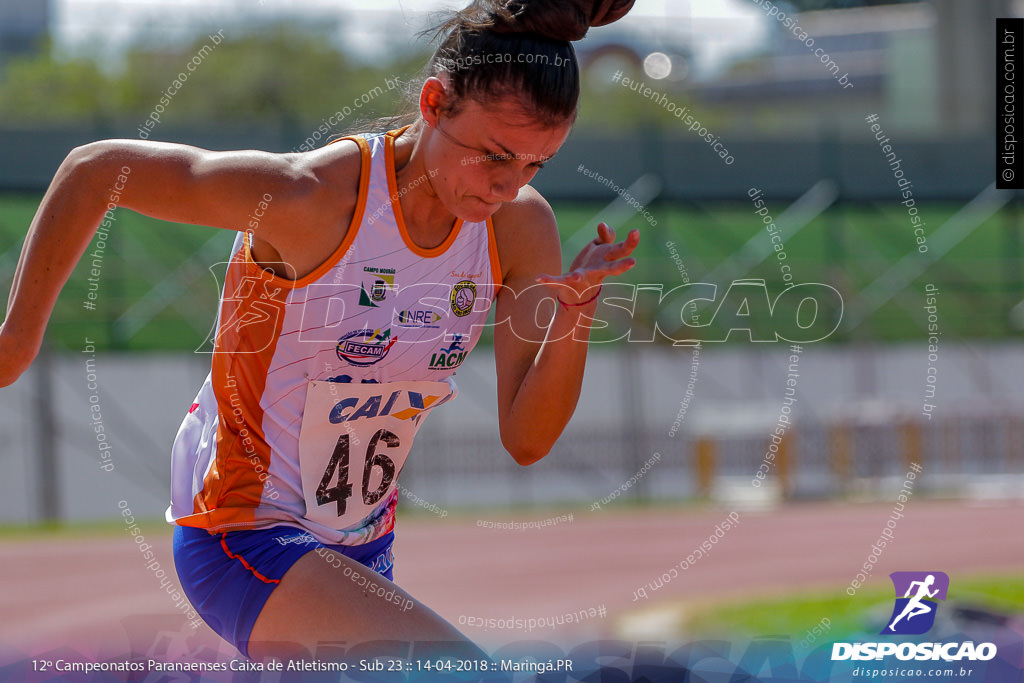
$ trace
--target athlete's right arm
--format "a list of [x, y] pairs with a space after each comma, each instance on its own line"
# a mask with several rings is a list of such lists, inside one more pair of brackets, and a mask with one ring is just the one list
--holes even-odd
[[[274, 154], [254, 151], [213, 152], [179, 144], [126, 140], [105, 140], [75, 148], [59, 167], [31, 223], [13, 280], [5, 319], [0, 329], [0, 387], [12, 384], [27, 368], [40, 349], [46, 324], [60, 291], [92, 239], [108, 208], [117, 205], [166, 221], [199, 224], [242, 231], [251, 230], [252, 214], [262, 205], [270, 205], [259, 222], [253, 237], [285, 254], [298, 254], [318, 237], [318, 201], [325, 194], [314, 164], [325, 155]], [[286, 242], [288, 249], [276, 249]]]

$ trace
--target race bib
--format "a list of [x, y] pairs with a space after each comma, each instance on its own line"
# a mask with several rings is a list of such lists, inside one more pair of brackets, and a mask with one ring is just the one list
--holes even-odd
[[397, 485], [397, 479], [406, 461], [415, 434], [429, 411], [455, 397], [457, 392], [453, 383], [442, 381], [417, 381], [365, 384], [312, 381], [308, 386], [299, 439], [299, 460], [306, 516], [310, 520], [338, 530], [358, 529], [384, 504]]

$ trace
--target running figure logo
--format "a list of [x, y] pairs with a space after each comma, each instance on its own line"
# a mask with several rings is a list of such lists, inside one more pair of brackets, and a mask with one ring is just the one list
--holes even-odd
[[933, 626], [938, 605], [937, 600], [945, 600], [948, 591], [949, 579], [948, 575], [942, 572], [894, 572], [890, 576], [895, 588], [897, 598], [888, 624], [881, 634], [917, 635], [924, 634]]
[[450, 346], [441, 348], [440, 351], [447, 354], [453, 353], [457, 351], [463, 351], [465, 350], [462, 344], [467, 337], [467, 335], [457, 333], [452, 335], [452, 339]]

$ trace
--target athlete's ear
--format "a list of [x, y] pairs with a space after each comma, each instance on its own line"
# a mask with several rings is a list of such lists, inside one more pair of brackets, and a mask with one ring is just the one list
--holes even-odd
[[429, 127], [436, 127], [448, 98], [448, 73], [442, 72], [436, 76], [426, 79], [421, 90], [419, 105], [421, 115]]

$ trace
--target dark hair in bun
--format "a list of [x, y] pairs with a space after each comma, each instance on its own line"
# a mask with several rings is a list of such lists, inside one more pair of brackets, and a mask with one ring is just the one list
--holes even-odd
[[606, 25], [624, 16], [636, 0], [475, 0], [470, 6], [462, 10], [434, 30], [440, 44], [428, 67], [429, 75], [448, 72], [454, 97], [450, 110], [456, 110], [463, 99], [468, 97], [484, 104], [516, 95], [542, 125], [556, 125], [575, 118], [580, 90], [579, 67], [571, 41], [582, 39], [590, 27]]
[[556, 40], [575, 41], [584, 38], [590, 27], [609, 24], [623, 17], [633, 5], [636, 0], [550, 0], [546, 1], [506, 0], [504, 7], [495, 14], [494, 30], [505, 33], [531, 32]]

